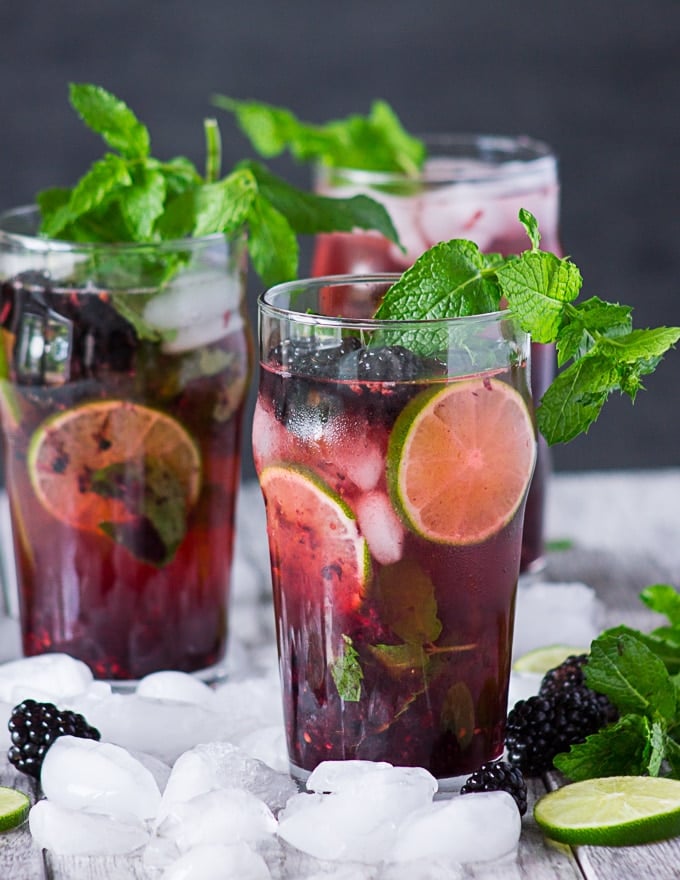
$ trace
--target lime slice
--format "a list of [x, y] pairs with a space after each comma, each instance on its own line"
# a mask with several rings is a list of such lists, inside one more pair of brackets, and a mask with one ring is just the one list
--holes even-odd
[[680, 781], [658, 777], [620, 776], [591, 779], [567, 785], [540, 798], [534, 808], [534, 818], [547, 836], [562, 843], [618, 846], [640, 844], [680, 835]]
[[88, 403], [51, 416], [36, 429], [29, 443], [27, 463], [32, 486], [42, 506], [60, 521], [84, 530], [96, 531], [102, 522], [119, 523], [132, 519], [133, 514], [122, 501], [104, 497], [87, 489], [87, 476], [94, 471], [124, 461], [143, 462], [144, 458], [155, 458], [171, 469], [183, 486], [189, 507], [195, 503], [199, 493], [201, 474], [200, 454], [195, 442], [181, 425], [171, 417], [157, 410], [121, 400], [108, 400]]
[[410, 402], [398, 418], [390, 436], [387, 465], [388, 481], [393, 502], [410, 528], [430, 541], [454, 545], [464, 545], [480, 543], [495, 534], [512, 519], [524, 499], [535, 464], [536, 442], [532, 417], [522, 396], [508, 384], [496, 379], [476, 378], [450, 383], [442, 389], [424, 391]]
[[27, 818], [30, 808], [30, 802], [28, 797], [24, 793], [12, 788], [4, 787], [0, 786], [0, 831], [4, 831], [15, 828], [23, 823]]
[[590, 653], [588, 648], [570, 646], [561, 644], [555, 644], [534, 649], [525, 653], [515, 660], [512, 667], [514, 672], [522, 674], [532, 674], [543, 675], [561, 664], [570, 656], [577, 656]]
[[273, 465], [263, 469], [259, 478], [266, 506], [269, 543], [272, 562], [287, 590], [295, 590], [303, 598], [321, 602], [324, 590], [331, 596], [335, 609], [356, 610], [363, 598], [366, 583], [370, 576], [370, 557], [366, 540], [361, 536], [354, 513], [346, 503], [313, 473], [302, 468]]

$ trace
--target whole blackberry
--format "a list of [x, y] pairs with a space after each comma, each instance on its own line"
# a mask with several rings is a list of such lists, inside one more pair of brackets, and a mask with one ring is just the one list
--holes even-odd
[[517, 702], [508, 715], [506, 727], [506, 744], [508, 760], [528, 775], [537, 775], [551, 768], [555, 755], [566, 750], [572, 745], [584, 741], [586, 737], [600, 729], [606, 721], [605, 712], [592, 694], [583, 689], [576, 689], [556, 693], [549, 696], [536, 696]]
[[399, 345], [371, 348], [362, 348], [345, 355], [342, 359], [339, 366], [339, 377], [343, 379], [354, 379], [366, 381], [407, 381], [417, 379], [425, 374], [427, 367], [426, 362], [416, 354]]
[[510, 794], [514, 799], [522, 816], [527, 812], [527, 786], [521, 771], [518, 767], [503, 761], [485, 763], [467, 779], [459, 792], [463, 794], [503, 790]]
[[539, 696], [549, 696], [562, 692], [577, 690], [584, 690], [599, 702], [608, 722], [615, 721], [618, 717], [618, 712], [616, 708], [610, 701], [606, 695], [597, 693], [586, 684], [585, 677], [585, 669], [589, 659], [587, 654], [568, 656], [561, 664], [547, 672], [542, 679], [539, 691]]
[[39, 778], [44, 756], [51, 745], [60, 736], [69, 735], [81, 738], [99, 740], [100, 732], [88, 724], [83, 716], [70, 710], [59, 710], [54, 704], [28, 699], [16, 706], [12, 711], [8, 725], [11, 736], [11, 745], [8, 752], [8, 760], [20, 771], [35, 778]]

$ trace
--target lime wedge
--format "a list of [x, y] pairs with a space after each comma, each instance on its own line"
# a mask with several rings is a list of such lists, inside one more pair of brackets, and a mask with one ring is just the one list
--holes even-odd
[[591, 779], [567, 785], [540, 798], [534, 808], [534, 818], [547, 836], [554, 840], [569, 844], [620, 846], [648, 843], [680, 834], [680, 781], [659, 777], [619, 776]]
[[527, 652], [515, 660], [512, 667], [513, 671], [517, 673], [542, 675], [558, 666], [570, 656], [576, 656], [589, 653], [589, 649], [561, 644], [555, 644], [537, 648]]
[[24, 793], [12, 788], [4, 787], [0, 787], [0, 831], [6, 831], [17, 827], [25, 821], [28, 815], [30, 808], [30, 802], [28, 798]]

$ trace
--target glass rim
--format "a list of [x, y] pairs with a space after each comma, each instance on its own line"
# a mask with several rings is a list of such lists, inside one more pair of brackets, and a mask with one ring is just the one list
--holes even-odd
[[[320, 175], [347, 177], [351, 182], [377, 185], [410, 182], [426, 184], [449, 183], [467, 183], [471, 184], [514, 179], [537, 175], [549, 170], [556, 174], [558, 158], [554, 148], [546, 141], [526, 135], [509, 135], [468, 132], [438, 132], [418, 135], [426, 147], [425, 161], [422, 169], [416, 172], [372, 170], [317, 164], [315, 174]], [[464, 173], [457, 172], [452, 163], [463, 159], [479, 161], [479, 166]], [[495, 153], [499, 158], [494, 160], [487, 158]], [[443, 160], [447, 160], [445, 165], [440, 166]]]
[[109, 251], [123, 254], [137, 251], [172, 251], [203, 246], [210, 243], [238, 241], [243, 233], [237, 232], [233, 236], [218, 232], [196, 237], [189, 236], [181, 238], [147, 242], [73, 241], [66, 239], [48, 237], [40, 234], [15, 231], [7, 227], [8, 223], [25, 221], [39, 218], [39, 207], [35, 204], [28, 204], [0, 211], [0, 246], [7, 245], [30, 252], [39, 253], [91, 253], [95, 251]]
[[454, 317], [407, 319], [360, 318], [354, 317], [330, 316], [273, 304], [269, 298], [301, 289], [311, 290], [334, 286], [350, 286], [364, 284], [392, 284], [402, 277], [400, 273], [367, 273], [365, 274], [342, 274], [303, 278], [274, 285], [260, 294], [257, 301], [259, 314], [271, 318], [293, 321], [298, 324], [320, 327], [356, 329], [370, 331], [374, 331], [379, 328], [398, 327], [413, 325], [432, 327], [456, 325], [460, 326], [487, 323], [491, 324], [504, 320], [516, 320], [515, 314], [509, 309], [501, 309], [485, 313]]

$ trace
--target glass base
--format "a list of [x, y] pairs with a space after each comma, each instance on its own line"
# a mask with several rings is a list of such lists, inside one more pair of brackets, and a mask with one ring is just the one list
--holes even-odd
[[[230, 672], [226, 661], [222, 660], [215, 664], [204, 669], [189, 673], [186, 673], [212, 687], [216, 686], [227, 680], [230, 676]], [[139, 685], [140, 679], [131, 679], [121, 680], [118, 679], [114, 680], [104, 680], [111, 688], [114, 693], [127, 694], [134, 693]], [[176, 670], [158, 670], [162, 672]]]

